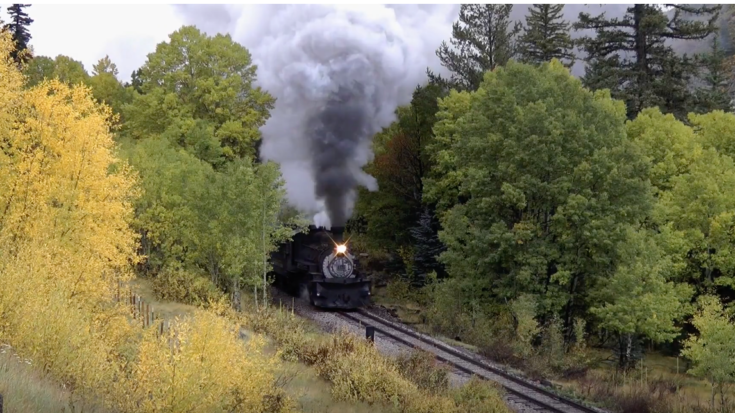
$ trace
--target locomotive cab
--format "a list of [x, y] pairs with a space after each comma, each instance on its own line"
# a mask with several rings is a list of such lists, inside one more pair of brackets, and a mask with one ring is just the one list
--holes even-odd
[[330, 231], [310, 225], [308, 233], [298, 233], [293, 236], [293, 241], [283, 244], [280, 249], [272, 254], [271, 259], [277, 281], [281, 286], [292, 290], [300, 285], [305, 285], [311, 303], [318, 307], [327, 308], [350, 309], [361, 307], [368, 303], [370, 295], [370, 282], [362, 276], [359, 266], [359, 260], [352, 253], [348, 242], [343, 239], [344, 228], [334, 227]]

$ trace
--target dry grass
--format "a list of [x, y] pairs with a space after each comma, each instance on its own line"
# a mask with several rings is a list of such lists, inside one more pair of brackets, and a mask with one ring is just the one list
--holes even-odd
[[150, 279], [140, 278], [135, 278], [130, 283], [130, 285], [136, 293], [140, 295], [144, 301], [150, 304], [157, 317], [162, 319], [171, 320], [178, 317], [192, 316], [198, 307], [194, 305], [182, 303], [170, 300], [166, 300], [158, 298], [154, 291], [153, 283]]
[[[69, 412], [73, 411], [70, 404], [71, 393], [63, 388], [55, 381], [47, 377], [42, 376], [32, 364], [25, 360], [20, 359], [8, 346], [2, 345], [0, 349], [0, 393], [3, 397], [3, 412], [8, 413]], [[84, 406], [84, 411], [90, 413], [103, 413], [107, 411], [94, 405]]]
[[298, 360], [314, 367], [318, 376], [332, 383], [332, 395], [335, 400], [366, 403], [376, 406], [392, 407], [388, 411], [406, 413], [427, 413], [431, 412], [454, 413], [470, 411], [480, 413], [510, 412], [500, 397], [500, 392], [496, 385], [486, 382], [474, 381], [458, 389], [449, 389], [441, 371], [434, 363], [430, 363], [420, 356], [400, 361], [382, 356], [375, 347], [364, 340], [348, 333], [331, 334], [317, 333], [308, 321], [277, 309], [266, 312], [245, 312], [244, 322], [253, 330], [270, 336], [277, 344], [283, 358], [290, 361]]

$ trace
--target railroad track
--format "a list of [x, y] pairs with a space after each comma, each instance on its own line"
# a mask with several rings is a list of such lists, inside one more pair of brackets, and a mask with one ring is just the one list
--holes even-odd
[[361, 309], [354, 312], [338, 312], [337, 315], [353, 322], [373, 326], [377, 335], [380, 334], [400, 344], [430, 352], [439, 360], [466, 374], [473, 375], [499, 383], [506, 391], [510, 400], [539, 412], [568, 413], [599, 413], [603, 411], [585, 406], [572, 400], [561, 397], [542, 387], [529, 383], [502, 370], [476, 359], [453, 348], [435, 339], [414, 331], [404, 326], [384, 319]]

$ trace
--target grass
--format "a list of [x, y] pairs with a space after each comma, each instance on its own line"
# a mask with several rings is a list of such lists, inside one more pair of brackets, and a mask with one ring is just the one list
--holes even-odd
[[288, 382], [285, 386], [287, 393], [298, 402], [300, 410], [304, 413], [385, 413], [391, 411], [379, 405], [372, 405], [362, 402], [351, 402], [335, 400], [332, 395], [332, 387], [331, 383], [319, 377], [315, 369], [297, 362], [284, 362], [284, 373], [290, 375]]
[[[39, 374], [34, 367], [25, 360], [21, 360], [8, 346], [0, 346], [0, 393], [3, 397], [3, 413], [39, 413], [72, 412], [70, 401], [71, 394], [52, 380]], [[91, 413], [101, 413], [105, 411], [94, 406], [84, 406], [84, 411]]]
[[167, 300], [159, 300], [156, 296], [153, 290], [153, 284], [150, 279], [136, 278], [129, 283], [132, 288], [145, 302], [149, 303], [157, 318], [170, 320], [176, 317], [182, 317], [192, 315], [197, 308], [196, 306]]

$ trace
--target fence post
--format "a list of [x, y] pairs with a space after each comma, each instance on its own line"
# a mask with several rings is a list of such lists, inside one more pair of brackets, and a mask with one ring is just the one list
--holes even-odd
[[0, 413], [2, 413], [3, 409], [3, 397], [1, 393], [0, 395]]
[[371, 342], [374, 342], [375, 329], [373, 326], [367, 325], [366, 328], [366, 339]]

